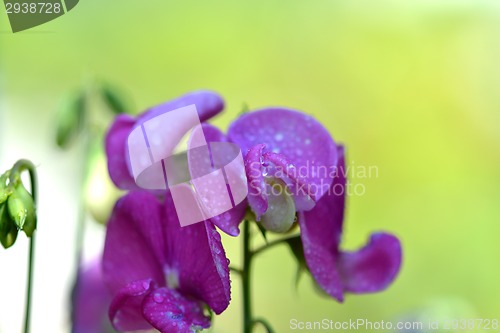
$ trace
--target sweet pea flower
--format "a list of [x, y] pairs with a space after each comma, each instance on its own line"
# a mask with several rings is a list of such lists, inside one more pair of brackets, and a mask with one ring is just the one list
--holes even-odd
[[192, 333], [210, 326], [210, 319], [205, 311], [207, 306], [217, 314], [223, 312], [230, 303], [229, 263], [222, 246], [220, 236], [212, 223], [208, 221], [184, 227], [180, 227], [171, 195], [167, 192], [164, 198], [160, 199], [148, 191], [132, 191], [118, 201], [108, 224], [103, 257], [103, 278], [113, 297], [109, 311], [110, 320], [117, 331], [130, 331], [156, 329], [163, 333]]
[[[197, 110], [200, 121], [204, 122], [221, 112], [224, 107], [224, 102], [222, 98], [214, 92], [201, 90], [183, 95], [173, 100], [152, 108], [146, 111], [137, 117], [124, 114], [117, 116], [107, 133], [105, 141], [105, 148], [107, 157], [109, 176], [117, 187], [126, 190], [140, 190], [133, 177], [129, 165], [127, 155], [127, 143], [128, 137], [133, 129], [147, 121], [170, 111], [183, 107], [194, 104]], [[240, 233], [238, 226], [244, 216], [247, 205], [245, 201], [225, 213], [210, 219], [210, 221], [223, 231], [232, 236], [236, 236]], [[214, 142], [226, 142], [227, 138], [220, 130], [206, 123], [202, 123], [202, 128], [207, 143]], [[164, 195], [165, 191], [151, 191], [155, 194], [160, 197]], [[169, 151], [165, 151], [165, 156], [168, 156], [173, 152]]]
[[[382, 290], [392, 283], [399, 271], [402, 253], [400, 242], [395, 236], [385, 233], [374, 233], [367, 245], [356, 252], [344, 252], [339, 249], [341, 239], [345, 206], [346, 182], [344, 148], [337, 145], [323, 126], [311, 116], [295, 110], [280, 108], [268, 108], [244, 114], [232, 123], [228, 131], [229, 140], [239, 145], [245, 154], [245, 164], [249, 187], [248, 202], [258, 221], [271, 231], [284, 232], [290, 229], [297, 215], [305, 259], [310, 272], [321, 288], [332, 297], [342, 302], [345, 292], [356, 293], [368, 293]], [[277, 187], [280, 191], [272, 191]]]

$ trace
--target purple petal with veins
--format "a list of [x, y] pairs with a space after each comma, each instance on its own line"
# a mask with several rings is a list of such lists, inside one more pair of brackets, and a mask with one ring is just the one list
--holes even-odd
[[[273, 152], [281, 155], [297, 169], [305, 182], [315, 189], [314, 199], [319, 200], [329, 189], [333, 179], [331, 174], [337, 163], [337, 151], [335, 143], [326, 129], [311, 116], [295, 110], [280, 108], [268, 108], [247, 113], [241, 116], [230, 125], [228, 132], [229, 140], [239, 145], [243, 152], [247, 152], [256, 145], [264, 143], [263, 153]], [[254, 156], [252, 160], [258, 160]]]
[[[145, 301], [151, 291], [160, 288], [174, 290], [187, 299], [205, 303], [218, 314], [225, 310], [229, 304], [230, 295], [229, 263], [222, 245], [220, 235], [213, 224], [208, 221], [185, 227], [180, 226], [171, 195], [168, 192], [162, 202], [148, 191], [138, 191], [129, 193], [117, 202], [108, 224], [103, 259], [103, 273], [105, 282], [114, 297], [110, 309], [110, 319], [117, 330], [128, 330], [145, 329], [150, 327], [149, 322], [154, 325], [168, 325], [155, 319], [160, 315], [151, 313], [152, 309], [151, 304]], [[145, 306], [148, 306], [148, 317], [144, 317]], [[190, 314], [196, 318], [198, 312]], [[197, 325], [198, 321], [192, 321]]]

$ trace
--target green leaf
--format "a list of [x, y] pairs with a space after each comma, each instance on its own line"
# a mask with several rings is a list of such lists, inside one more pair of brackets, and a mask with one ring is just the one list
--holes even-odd
[[258, 228], [266, 243], [268, 243], [267, 235], [267, 231], [261, 223], [257, 222], [256, 225], [257, 223]]
[[67, 149], [71, 144], [83, 128], [86, 114], [86, 102], [84, 94], [80, 92], [76, 94], [70, 95], [63, 104], [59, 112], [57, 120], [56, 141], [57, 144], [60, 148]]
[[103, 99], [108, 107], [113, 113], [117, 114], [130, 113], [130, 108], [123, 94], [117, 89], [113, 86], [107, 83], [103, 83], [100, 88], [101, 96], [102, 94]]
[[302, 242], [300, 235], [298, 235], [287, 239], [286, 242], [291, 250], [292, 254], [296, 260], [297, 265], [297, 269], [295, 277], [295, 288], [297, 288], [301, 277], [303, 273], [308, 271], [308, 268], [305, 259]]

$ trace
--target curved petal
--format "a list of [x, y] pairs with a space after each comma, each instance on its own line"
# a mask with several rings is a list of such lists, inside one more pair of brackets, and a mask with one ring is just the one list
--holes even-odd
[[115, 206], [108, 224], [103, 255], [103, 278], [113, 294], [131, 282], [146, 279], [153, 279], [159, 286], [164, 285], [163, 263], [165, 262], [165, 248], [161, 206], [156, 197], [146, 191], [131, 192], [119, 200]]
[[266, 185], [264, 176], [265, 172], [262, 160], [262, 152], [265, 147], [265, 144], [258, 144], [249, 149], [244, 159], [246, 173], [248, 181], [248, 197], [247, 197], [249, 204], [256, 216], [256, 220], [259, 221], [261, 217], [268, 209], [268, 200], [266, 194]]
[[298, 111], [284, 108], [267, 108], [242, 115], [229, 126], [228, 137], [233, 143], [239, 144], [244, 153], [257, 144], [266, 144], [265, 152], [272, 152], [281, 154], [293, 163], [307, 183], [318, 189], [315, 199], [319, 200], [329, 189], [333, 179], [331, 174], [337, 163], [337, 152], [335, 143], [326, 129], [311, 116]]
[[147, 321], [154, 327], [163, 333], [190, 333], [210, 327], [210, 319], [203, 314], [203, 309], [202, 304], [193, 300], [185, 298], [177, 291], [165, 288], [159, 288], [147, 295], [144, 299], [142, 306], [142, 312]]
[[[310, 215], [307, 219], [304, 215], [310, 212], [303, 212], [299, 214], [299, 220], [301, 231], [301, 237], [304, 250], [304, 254], [307, 265], [312, 275], [318, 284], [327, 294], [341, 302], [343, 301], [343, 288], [341, 278], [337, 266], [338, 255], [337, 251], [331, 249], [331, 240], [327, 239], [327, 244], [320, 243], [322, 238], [319, 234], [320, 228], [316, 228], [311, 226], [320, 220], [311, 219]], [[327, 232], [327, 234], [332, 234]]]
[[343, 302], [343, 288], [340, 274], [338, 270], [337, 263], [339, 256], [339, 252], [338, 248], [341, 236], [345, 199], [345, 186], [346, 182], [345, 173], [345, 163], [343, 147], [339, 147], [339, 162], [331, 188], [317, 203], [313, 209], [299, 214], [299, 222], [301, 229], [301, 236], [304, 248], [305, 259], [311, 273], [319, 285], [331, 296]]
[[224, 311], [230, 303], [229, 261], [225, 254], [220, 235], [211, 222], [207, 221], [183, 227], [180, 226], [171, 195], [167, 194], [165, 201], [166, 216], [168, 216], [166, 229], [167, 263], [166, 271], [173, 276], [172, 281], [178, 281], [179, 290], [183, 293], [204, 301], [218, 314]]
[[[196, 175], [203, 176], [211, 172], [215, 169], [226, 167], [226, 173], [228, 172], [227, 165], [233, 161], [239, 151], [234, 144], [223, 144], [228, 142], [227, 137], [217, 128], [209, 124], [204, 123], [200, 125], [204, 138], [208, 146], [188, 150], [189, 166], [191, 175], [196, 176]], [[232, 236], [238, 236], [240, 232], [238, 228], [246, 212], [247, 203], [245, 199], [228, 211], [214, 217], [209, 220], [224, 232]], [[199, 163], [199, 159], [204, 157], [207, 154], [206, 158], [211, 160], [211, 163], [207, 163], [207, 168], [202, 167], [203, 162]], [[199, 135], [199, 129], [195, 129], [191, 137], [188, 146], [190, 146], [194, 136]], [[233, 174], [232, 177], [239, 177], [239, 174]], [[230, 186], [226, 183], [229, 192]], [[235, 193], [232, 193], [234, 199]], [[229, 180], [226, 177], [226, 182]]]
[[213, 117], [222, 111], [224, 107], [224, 101], [222, 97], [215, 92], [207, 90], [200, 90], [184, 94], [177, 98], [164, 103], [149, 109], [140, 116], [138, 120], [144, 122], [164, 113], [183, 107], [194, 104], [196, 105], [197, 111], [201, 122], [204, 122]]
[[146, 321], [142, 314], [142, 305], [144, 298], [153, 289], [153, 283], [151, 279], [144, 279], [146, 280], [135, 281], [128, 284], [119, 290], [119, 291], [112, 300], [109, 310], [109, 317], [114, 328], [119, 331], [131, 331], [151, 329], [151, 325]]
[[118, 115], [115, 119], [106, 135], [105, 142], [105, 149], [107, 157], [108, 171], [111, 179], [116, 186], [122, 189], [133, 189], [137, 188], [134, 180], [129, 171], [126, 156], [126, 144], [128, 136], [135, 124], [135, 119], [128, 115]]
[[77, 280], [72, 295], [72, 324], [73, 328], [72, 332], [77, 333], [82, 333], [111, 332], [111, 326], [107, 314], [108, 308], [111, 302], [111, 296], [104, 283], [102, 275], [101, 260], [96, 260], [85, 265], [79, 269]]
[[131, 175], [127, 160], [127, 155], [126, 145], [128, 136], [134, 127], [142, 123], [166, 112], [174, 110], [195, 103], [199, 117], [202, 122], [209, 119], [222, 111], [224, 107], [224, 101], [217, 93], [205, 90], [201, 90], [183, 95], [175, 99], [150, 109], [145, 112], [137, 118], [126, 115], [120, 115], [116, 118], [106, 136], [106, 152], [108, 160], [108, 168], [111, 178], [117, 187], [124, 189], [139, 189]]
[[372, 235], [368, 244], [356, 252], [351, 252], [341, 253], [339, 260], [339, 266], [345, 290], [354, 293], [369, 293], [383, 290], [389, 286], [397, 276], [400, 268], [402, 257], [402, 251], [400, 241], [395, 236], [384, 233], [378, 233]]
[[243, 201], [237, 205], [230, 210], [226, 212], [212, 218], [209, 220], [213, 223], [221, 230], [227, 234], [235, 237], [240, 234], [239, 225], [242, 221], [246, 213], [246, 209], [248, 205], [247, 201]]

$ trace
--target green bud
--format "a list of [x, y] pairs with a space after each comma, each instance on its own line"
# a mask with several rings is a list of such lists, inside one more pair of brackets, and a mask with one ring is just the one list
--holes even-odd
[[0, 177], [0, 204], [4, 203], [6, 201], [10, 194], [10, 190], [8, 188], [6, 184], [9, 175], [8, 171], [1, 176]]
[[23, 230], [29, 238], [31, 237], [36, 227], [36, 213], [33, 199], [31, 195], [24, 187], [22, 183], [20, 183], [14, 190], [7, 201], [8, 209], [10, 216], [19, 229]]
[[63, 148], [67, 148], [78, 134], [83, 127], [86, 106], [84, 94], [78, 94], [70, 97], [64, 104], [59, 113], [57, 123], [56, 142], [59, 147]]
[[110, 110], [116, 114], [129, 113], [129, 108], [122, 94], [116, 89], [110, 85], [105, 83], [101, 85], [101, 89], [100, 90], [103, 98]]
[[15, 224], [12, 220], [8, 212], [7, 204], [0, 204], [0, 242], [5, 249], [9, 248], [14, 244], [17, 238], [18, 232], [17, 226]]

